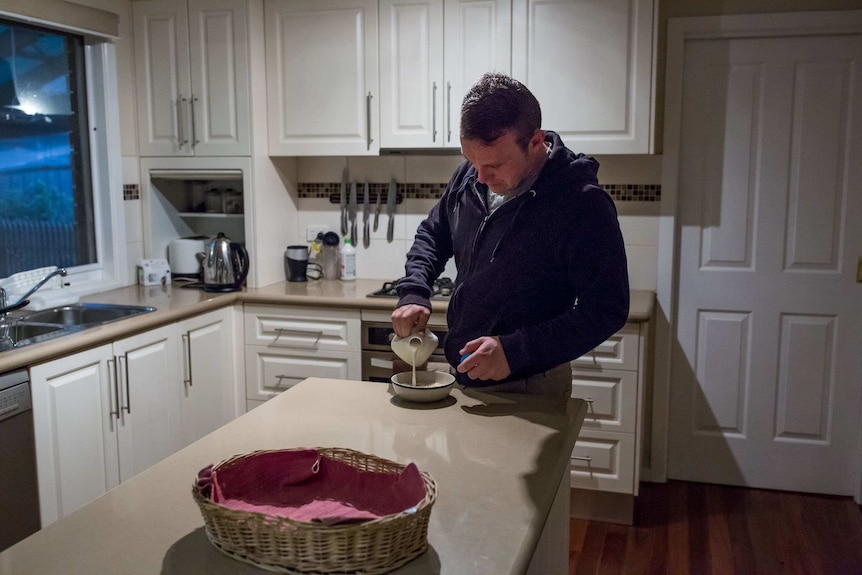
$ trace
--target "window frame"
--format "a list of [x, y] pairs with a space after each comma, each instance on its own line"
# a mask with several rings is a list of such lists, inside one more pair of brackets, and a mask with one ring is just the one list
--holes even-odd
[[93, 219], [96, 250], [96, 262], [70, 268], [64, 281], [72, 291], [80, 295], [108, 290], [131, 284], [127, 261], [125, 223], [125, 212], [122, 200], [122, 165], [116, 47], [110, 39], [54, 25], [48, 22], [34, 22], [25, 18], [16, 18], [14, 14], [2, 13], [2, 18], [57, 31], [75, 34], [83, 38], [84, 81], [86, 85], [88, 122], [86, 127], [90, 148], [89, 152], [90, 182], [93, 206]]

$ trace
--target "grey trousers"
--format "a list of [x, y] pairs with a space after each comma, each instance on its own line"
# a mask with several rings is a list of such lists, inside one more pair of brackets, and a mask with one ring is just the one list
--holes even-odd
[[493, 385], [474, 388], [476, 391], [489, 392], [523, 393], [533, 395], [540, 395], [550, 397], [562, 397], [567, 398], [571, 397], [572, 387], [572, 375], [571, 364], [567, 362], [545, 372], [533, 375], [523, 379], [515, 380]]

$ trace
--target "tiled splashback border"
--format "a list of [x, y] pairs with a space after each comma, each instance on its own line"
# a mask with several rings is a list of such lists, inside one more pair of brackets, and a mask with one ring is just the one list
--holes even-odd
[[[661, 200], [661, 186], [653, 184], [601, 184], [614, 201], [657, 202]], [[398, 193], [410, 198], [423, 199], [439, 199], [445, 191], [447, 184], [409, 183], [398, 183]], [[341, 183], [299, 183], [298, 190], [300, 198], [329, 198], [340, 193]], [[369, 183], [369, 191], [373, 201], [378, 194], [384, 194], [384, 199], [389, 183]], [[364, 185], [361, 184], [358, 189], [358, 199], [361, 203]]]

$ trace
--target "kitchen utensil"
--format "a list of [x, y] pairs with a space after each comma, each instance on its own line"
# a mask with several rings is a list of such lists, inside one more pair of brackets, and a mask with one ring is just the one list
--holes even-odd
[[175, 239], [170, 242], [168, 248], [168, 259], [172, 278], [177, 279], [187, 278], [190, 279], [200, 280], [202, 271], [201, 265], [195, 254], [202, 252], [206, 249], [207, 236], [191, 236], [189, 237]]
[[363, 211], [363, 247], [367, 249], [370, 245], [370, 225], [369, 221], [370, 213], [369, 190], [369, 185], [366, 181], [364, 188]]
[[390, 182], [387, 200], [387, 215], [389, 216], [387, 234], [387, 242], [392, 243], [394, 236], [394, 215], [396, 206], [397, 184], [394, 177]]
[[204, 252], [200, 254], [202, 259], [204, 290], [214, 292], [226, 292], [240, 290], [249, 270], [249, 260], [248, 253], [244, 247], [232, 241], [220, 232], [209, 244]]
[[439, 401], [448, 396], [455, 382], [455, 377], [449, 373], [434, 371], [415, 371], [416, 385], [412, 384], [414, 373], [411, 371], [394, 374], [391, 378], [393, 389], [397, 396], [407, 401], [423, 403]]
[[431, 330], [426, 328], [424, 335], [415, 334], [402, 338], [396, 335], [391, 342], [391, 348], [398, 356], [409, 365], [416, 367], [425, 364], [429, 358], [437, 348], [439, 343], [439, 339]]
[[378, 231], [379, 218], [382, 202], [382, 192], [377, 194], [376, 200], [376, 204], [373, 223], [373, 231]]
[[357, 204], [357, 186], [356, 181], [351, 181], [350, 192], [348, 211], [348, 215], [350, 223], [350, 236], [351, 244], [355, 243], [357, 235], [356, 226]]
[[[322, 266], [316, 262], [309, 262], [309, 248], [304, 245], [289, 245], [285, 251], [285, 273], [288, 282], [305, 282], [309, 279], [320, 279], [322, 276]], [[307, 273], [309, 269], [313, 270], [311, 274]]]
[[343, 171], [340, 193], [340, 212], [341, 232], [342, 236], [347, 235], [348, 231], [347, 197], [347, 171], [346, 167]]

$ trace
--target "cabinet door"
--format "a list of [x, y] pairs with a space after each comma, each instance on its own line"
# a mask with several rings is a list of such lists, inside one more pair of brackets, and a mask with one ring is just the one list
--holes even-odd
[[568, 147], [578, 152], [618, 154], [629, 153], [650, 153], [652, 148], [653, 32], [654, 0], [513, 0], [513, 75], [532, 91], [542, 106], [543, 128], [558, 132]]
[[247, 12], [245, 0], [189, 0], [189, 23], [191, 82], [191, 97], [188, 110], [192, 123], [191, 140], [195, 155], [212, 156], [250, 156], [250, 99], [249, 90]]
[[380, 0], [381, 122], [381, 148], [429, 148], [443, 146], [443, 104], [445, 96], [443, 73], [443, 0]]
[[116, 422], [112, 413], [116, 405], [111, 395], [113, 386], [113, 363], [110, 345], [106, 345], [80, 353], [31, 367], [30, 370], [42, 528], [85, 505], [119, 483], [117, 442], [115, 438]]
[[183, 156], [194, 155], [191, 140], [192, 123], [190, 105], [191, 89], [189, 57], [188, 15], [185, 3], [172, 0], [132, 3], [133, 12], [139, 144], [139, 151], [142, 156]]
[[443, 146], [449, 148], [460, 148], [459, 128], [461, 103], [466, 92], [483, 73], [491, 72], [511, 73], [511, 0], [445, 0], [444, 19], [444, 61], [445, 83], [443, 95], [444, 103], [444, 120], [441, 124]]
[[113, 352], [117, 362], [119, 411], [117, 436], [120, 462], [120, 478], [123, 482], [180, 449], [179, 415], [181, 394], [178, 378], [178, 356], [179, 346], [176, 334], [176, 326], [172, 324], [113, 343]]
[[185, 320], [177, 324], [182, 346], [182, 362], [183, 383], [181, 416], [182, 446], [188, 445], [232, 420], [234, 411], [233, 405], [235, 361], [235, 346], [233, 338], [233, 318], [230, 307], [219, 310]]
[[323, 3], [313, 0], [268, 0], [265, 7], [266, 23], [266, 59], [269, 130], [268, 135], [270, 155], [306, 156], [311, 155], [377, 155], [380, 145], [378, 139], [378, 99], [377, 0], [334, 0]]

